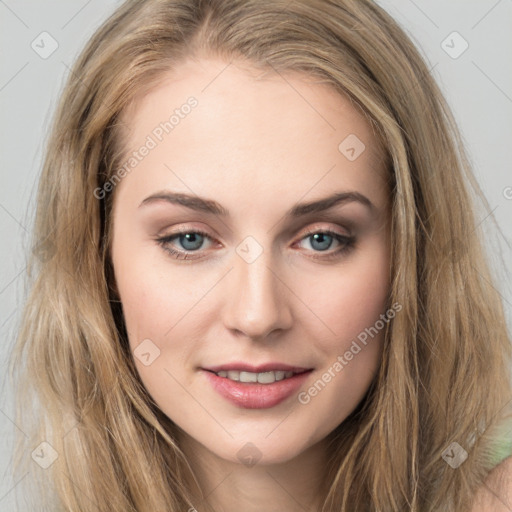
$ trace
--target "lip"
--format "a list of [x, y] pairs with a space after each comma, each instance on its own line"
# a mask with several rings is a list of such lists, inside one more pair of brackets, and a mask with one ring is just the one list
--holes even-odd
[[275, 362], [264, 363], [259, 365], [252, 365], [242, 362], [235, 362], [216, 366], [205, 367], [201, 369], [217, 373], [220, 371], [231, 371], [229, 370], [245, 371], [255, 373], [260, 373], [270, 371], [286, 371], [303, 372], [312, 369], [303, 367], [291, 366], [283, 363]]
[[[271, 363], [255, 366], [244, 364], [231, 364], [201, 369], [205, 377], [216, 392], [235, 406], [246, 409], [266, 409], [276, 406], [298, 391], [313, 370], [304, 368], [295, 367], [278, 363]], [[251, 383], [245, 383], [218, 376], [213, 372], [235, 370], [258, 373], [268, 371], [276, 371], [280, 370], [301, 372], [289, 378], [269, 384]]]

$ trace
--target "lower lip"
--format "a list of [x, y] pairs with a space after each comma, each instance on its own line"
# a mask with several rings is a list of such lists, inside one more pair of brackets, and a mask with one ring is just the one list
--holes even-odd
[[212, 372], [204, 370], [203, 372], [215, 390], [222, 396], [238, 407], [249, 409], [261, 409], [274, 407], [288, 398], [297, 391], [308, 377], [312, 370], [297, 374], [289, 378], [269, 384], [251, 383], [243, 383], [218, 376]]

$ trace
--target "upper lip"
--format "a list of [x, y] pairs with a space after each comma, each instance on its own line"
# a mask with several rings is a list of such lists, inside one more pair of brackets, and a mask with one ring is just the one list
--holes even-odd
[[210, 371], [216, 373], [223, 371], [244, 371], [254, 373], [260, 373], [272, 371], [292, 371], [295, 373], [300, 373], [311, 370], [312, 368], [299, 367], [277, 362], [271, 362], [258, 365], [253, 365], [242, 362], [235, 362], [231, 363], [214, 366], [203, 367], [204, 370]]

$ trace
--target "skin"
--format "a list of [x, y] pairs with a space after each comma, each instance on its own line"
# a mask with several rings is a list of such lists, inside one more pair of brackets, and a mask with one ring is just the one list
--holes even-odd
[[512, 457], [508, 457], [490, 472], [486, 479], [485, 484], [480, 487], [473, 499], [473, 507], [470, 512], [490, 511], [488, 512], [509, 512], [512, 508]]
[[[130, 127], [124, 141], [131, 152], [140, 147], [151, 132], [191, 95], [199, 103], [115, 188], [111, 256], [132, 350], [148, 338], [161, 352], [148, 367], [134, 358], [141, 380], [162, 411], [183, 430], [179, 440], [214, 510], [317, 510], [320, 506], [320, 488], [326, 465], [326, 437], [352, 412], [364, 396], [381, 362], [384, 328], [307, 404], [300, 404], [296, 394], [273, 408], [248, 410], [236, 406], [218, 394], [206, 380], [202, 367], [240, 361], [256, 364], [279, 362], [314, 369], [302, 390], [308, 390], [349, 348], [354, 339], [388, 310], [390, 256], [389, 201], [379, 145], [365, 116], [347, 99], [324, 84], [316, 83], [305, 75], [265, 73], [239, 63], [207, 58], [187, 61], [124, 111], [123, 120]], [[155, 239], [178, 232], [177, 228], [208, 231], [197, 260], [173, 259]], [[296, 204], [314, 201], [339, 191], [357, 191], [374, 203], [373, 211], [356, 201], [339, 204], [326, 212], [288, 220], [284, 214]], [[191, 210], [162, 200], [140, 205], [145, 198], [163, 190], [195, 195], [217, 201], [231, 213], [225, 217]], [[321, 233], [328, 229], [357, 238], [353, 249], [330, 259], [325, 257], [345, 245], [333, 238], [328, 250], [321, 251], [307, 232]], [[356, 160], [350, 162], [337, 148], [349, 134], [355, 134], [367, 147]], [[235, 249], [248, 235], [257, 241], [263, 252], [249, 264]], [[242, 464], [236, 453], [249, 442], [256, 446], [259, 460], [252, 468]], [[177, 237], [167, 245], [186, 252], [187, 247]]]

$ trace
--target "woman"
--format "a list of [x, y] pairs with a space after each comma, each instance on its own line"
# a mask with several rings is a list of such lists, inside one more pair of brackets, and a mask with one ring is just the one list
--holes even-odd
[[479, 194], [449, 110], [416, 49], [392, 19], [372, 1], [300, 1], [126, 1], [90, 40], [69, 78], [55, 122], [39, 190], [31, 289], [13, 363], [20, 372], [20, 419], [26, 427], [29, 398], [34, 396], [42, 406], [32, 437], [18, 448], [21, 469], [29, 451], [32, 472], [46, 487], [51, 510], [168, 511], [188, 510], [443, 511], [498, 510], [506, 496], [510, 467], [504, 436], [510, 428], [512, 390], [509, 381], [511, 346], [502, 310], [483, 254], [468, 184]]

